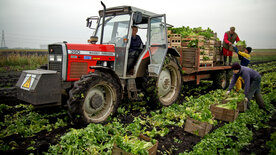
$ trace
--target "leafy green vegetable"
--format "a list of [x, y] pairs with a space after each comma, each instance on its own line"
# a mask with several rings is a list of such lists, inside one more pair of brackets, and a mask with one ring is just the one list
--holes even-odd
[[116, 135], [118, 136], [115, 137], [115, 141], [118, 147], [126, 151], [127, 152], [137, 155], [136, 154], [146, 155], [149, 154], [148, 149], [152, 147], [154, 145], [150, 142], [148, 142], [144, 140], [137, 138], [139, 137], [133, 136], [129, 136], [125, 135], [124, 137]]
[[196, 35], [196, 34], [193, 30], [193, 29], [188, 26], [187, 27], [183, 26], [182, 27], [174, 28], [172, 27], [168, 29], [172, 31], [172, 33], [179, 34], [181, 34], [182, 37], [188, 37], [186, 36]]
[[[181, 34], [182, 38], [189, 37], [193, 38], [189, 41], [187, 46], [190, 47], [198, 47], [198, 42], [200, 41], [196, 38], [198, 38], [198, 36], [202, 36], [207, 40], [212, 38], [213, 36], [214, 38], [214, 31], [209, 28], [205, 29], [207, 30], [202, 29], [202, 27], [193, 28], [183, 26], [181, 27], [174, 28], [172, 27], [168, 29], [172, 31], [172, 33], [177, 34]], [[168, 35], [169, 38], [172, 35]]]
[[204, 56], [203, 59], [205, 61], [207, 61], [211, 59], [207, 56]]
[[198, 45], [198, 39], [194, 39], [196, 40], [192, 40], [188, 43], [188, 47], [197, 47]]
[[236, 107], [234, 107], [229, 104], [223, 104], [215, 106], [218, 107], [226, 109], [234, 110]]
[[228, 98], [222, 100], [221, 103], [223, 103], [215, 106], [218, 107], [219, 107], [232, 110], [236, 110], [237, 108], [237, 104], [243, 102], [245, 97], [244, 93], [243, 92], [237, 93], [233, 91], [229, 94]]
[[275, 131], [272, 135], [271, 133], [271, 140], [266, 142], [266, 145], [270, 147], [270, 154], [276, 154], [276, 133]]
[[245, 41], [240, 41], [235, 44], [238, 46], [242, 46], [246, 47], [246, 41], [244, 40]]

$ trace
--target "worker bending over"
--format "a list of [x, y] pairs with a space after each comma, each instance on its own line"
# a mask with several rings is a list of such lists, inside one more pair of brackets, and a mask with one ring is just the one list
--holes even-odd
[[[233, 43], [232, 45], [233, 47], [236, 54], [237, 52], [238, 56], [238, 57], [240, 61], [240, 65], [243, 66], [247, 67], [249, 65], [251, 56], [250, 55], [250, 54], [252, 50], [252, 48], [251, 47], [247, 47], [244, 52], [238, 51], [238, 49]], [[236, 86], [236, 90], [237, 92], [241, 89], [244, 82], [245, 81], [241, 78], [243, 77], [239, 77], [235, 85]]]
[[240, 76], [244, 79], [245, 87], [244, 86], [245, 101], [247, 104], [248, 108], [250, 108], [250, 101], [254, 94], [256, 101], [260, 108], [267, 112], [267, 111], [265, 108], [264, 102], [261, 93], [261, 78], [260, 74], [256, 71], [250, 68], [242, 66], [238, 63], [234, 62], [231, 68], [233, 71], [233, 77], [230, 84], [228, 91], [227, 90], [226, 95], [228, 95], [235, 84], [237, 80]]

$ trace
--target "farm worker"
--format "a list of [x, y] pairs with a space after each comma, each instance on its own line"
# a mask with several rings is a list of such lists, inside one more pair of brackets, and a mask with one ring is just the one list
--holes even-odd
[[127, 68], [128, 72], [133, 68], [136, 62], [138, 57], [142, 50], [141, 47], [143, 47], [143, 43], [139, 35], [137, 35], [138, 29], [138, 27], [136, 26], [132, 26], [132, 34], [130, 46], [129, 51], [128, 59], [128, 63]]
[[229, 56], [229, 65], [231, 65], [232, 61], [233, 52], [232, 52], [233, 50], [231, 45], [234, 44], [235, 40], [236, 42], [240, 41], [240, 40], [236, 32], [235, 31], [235, 27], [230, 27], [230, 31], [225, 32], [223, 42], [223, 49], [224, 61], [224, 65], [226, 65], [227, 60], [227, 56]]
[[244, 52], [238, 51], [238, 49], [234, 44], [232, 45], [234, 50], [238, 55], [239, 61], [240, 59], [240, 65], [243, 66], [247, 67], [249, 65], [251, 56], [250, 55], [250, 54], [252, 50], [252, 48], [250, 47], [246, 47], [245, 51]]
[[[240, 61], [240, 65], [243, 66], [247, 67], [250, 62], [250, 58], [251, 58], [250, 54], [252, 50], [252, 48], [251, 47], [247, 47], [244, 52], [238, 51], [238, 49], [233, 43], [232, 45], [233, 47], [235, 52], [238, 54], [238, 57]], [[242, 87], [243, 82], [244, 84], [244, 79], [243, 81], [242, 77], [239, 77], [235, 85], [236, 87], [236, 91], [238, 92]]]
[[266, 111], [263, 99], [261, 93], [261, 89], [260, 85], [261, 81], [261, 77], [259, 73], [256, 71], [250, 68], [242, 66], [238, 63], [236, 62], [232, 65], [231, 69], [233, 70], [233, 77], [231, 81], [230, 85], [226, 94], [227, 95], [229, 94], [231, 90], [234, 86], [237, 80], [240, 76], [244, 79], [245, 87], [244, 86], [245, 101], [247, 104], [248, 108], [250, 108], [250, 101], [252, 98], [254, 94], [256, 101], [260, 108]]

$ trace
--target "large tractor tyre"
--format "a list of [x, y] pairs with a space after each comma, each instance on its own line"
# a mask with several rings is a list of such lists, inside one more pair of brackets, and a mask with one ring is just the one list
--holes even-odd
[[172, 104], [177, 100], [179, 95], [181, 91], [182, 81], [181, 68], [176, 59], [177, 58], [168, 55], [165, 60], [162, 70], [158, 78], [150, 77], [147, 74], [144, 78], [144, 81], [142, 85], [145, 92], [145, 98], [152, 104], [159, 104], [159, 103], [164, 106], [168, 106]]
[[[80, 80], [74, 83], [74, 87], [70, 90], [69, 95], [69, 99], [67, 102], [69, 110], [69, 113], [73, 120], [78, 123], [101, 123], [107, 120], [108, 117], [117, 110], [117, 108], [121, 100], [122, 91], [120, 85], [115, 78], [110, 75], [112, 74], [102, 72], [96, 70], [95, 72], [88, 75], [84, 75]], [[80, 114], [80, 117], [76, 116]]]
[[227, 89], [230, 83], [231, 73], [228, 72], [230, 71], [220, 71], [222, 72], [217, 72], [212, 75], [214, 75], [213, 78], [213, 87], [216, 89]]

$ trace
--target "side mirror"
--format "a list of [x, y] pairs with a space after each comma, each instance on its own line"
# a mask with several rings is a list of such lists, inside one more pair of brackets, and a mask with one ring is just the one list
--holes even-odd
[[142, 21], [142, 13], [140, 12], [134, 12], [133, 19], [134, 23], [137, 24], [141, 23]]
[[[90, 16], [92, 17], [88, 17], [86, 20], [87, 23], [86, 26], [91, 29], [96, 29], [97, 25], [98, 25], [99, 19], [97, 16]], [[96, 22], [93, 22], [94, 21]], [[96, 24], [93, 24], [94, 23]]]

